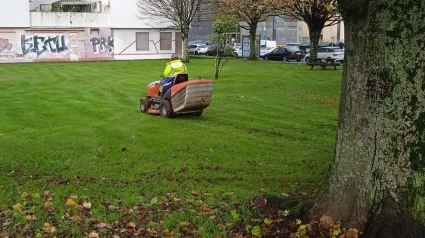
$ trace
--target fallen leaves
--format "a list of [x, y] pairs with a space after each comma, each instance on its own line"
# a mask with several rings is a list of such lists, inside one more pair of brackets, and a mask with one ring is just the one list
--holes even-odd
[[92, 238], [99, 238], [99, 234], [97, 232], [93, 231], [89, 234], [89, 236], [87, 237]]
[[56, 227], [51, 225], [50, 223], [44, 223], [42, 230], [47, 233], [52, 233], [56, 231]]
[[261, 234], [261, 227], [259, 226], [255, 226], [251, 231], [251, 233], [255, 236], [260, 236]]
[[83, 202], [83, 207], [87, 209], [91, 209], [91, 205], [92, 207], [91, 203], [87, 202], [85, 202], [84, 204]]
[[352, 228], [348, 229], [348, 230], [344, 236], [345, 237], [340, 237], [343, 238], [357, 238], [359, 237], [359, 233], [361, 233], [355, 228]]
[[152, 199], [150, 203], [152, 205], [157, 204], [158, 200], [157, 197], [156, 197], [152, 198]]
[[[72, 195], [58, 203], [54, 193], [46, 191], [39, 195], [23, 193], [18, 197], [19, 202], [5, 210], [0, 207], [0, 238], [6, 231], [11, 232], [12, 237], [66, 237], [69, 233], [69, 228], [77, 226], [86, 237], [92, 238], [105, 237], [104, 234], [110, 237], [201, 237], [206, 228], [196, 222], [200, 220], [212, 222], [223, 237], [297, 237], [323, 237], [358, 238], [362, 233], [356, 229], [341, 229], [341, 222], [334, 222], [330, 216], [322, 216], [319, 220], [304, 224], [299, 220], [293, 221], [288, 218], [290, 210], [279, 207], [277, 202], [267, 196], [260, 196], [248, 202], [240, 202], [234, 192], [226, 192], [222, 194], [222, 199], [214, 205], [209, 205], [208, 200], [213, 194], [193, 190], [183, 195], [173, 192], [147, 199], [141, 196], [135, 198], [142, 203], [135, 206], [126, 205], [121, 199], [100, 203], [92, 201], [88, 201], [88, 197]], [[97, 217], [92, 211], [92, 209], [104, 208], [106, 214], [114, 214], [107, 219]], [[32, 205], [35, 201], [39, 202], [39, 209]], [[170, 227], [170, 220], [175, 225]], [[116, 220], [111, 220], [110, 217], [116, 217]], [[62, 213], [58, 217], [58, 210]], [[21, 223], [17, 223], [16, 216]], [[37, 212], [43, 212], [42, 216]], [[248, 213], [252, 217], [246, 217]]]
[[76, 205], [76, 202], [74, 200], [70, 199], [68, 199], [65, 205], [67, 206], [71, 206]]
[[18, 203], [12, 206], [15, 211], [20, 212], [22, 211], [22, 204]]
[[81, 217], [77, 215], [73, 215], [72, 218], [72, 219], [74, 222], [78, 222], [82, 221], [82, 218]]

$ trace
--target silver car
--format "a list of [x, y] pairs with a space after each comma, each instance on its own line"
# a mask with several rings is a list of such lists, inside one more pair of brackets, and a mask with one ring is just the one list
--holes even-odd
[[[331, 58], [335, 59], [335, 62], [339, 62], [339, 63], [343, 64], [344, 58], [344, 50], [338, 47], [322, 47], [318, 48], [317, 58]], [[305, 62], [309, 62], [310, 58], [310, 53], [307, 53], [305, 56], [304, 60]]]
[[205, 55], [208, 49], [208, 46], [204, 44], [193, 44], [188, 47], [188, 53], [191, 54], [199, 55], [203, 54]]

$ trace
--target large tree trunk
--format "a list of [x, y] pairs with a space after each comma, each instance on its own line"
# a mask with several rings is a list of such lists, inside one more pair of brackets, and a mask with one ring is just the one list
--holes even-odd
[[425, 211], [425, 37], [425, 2], [416, 0], [339, 0], [339, 6], [345, 23], [345, 56], [340, 107], [335, 152], [335, 161], [331, 168], [329, 180], [329, 190], [323, 195], [316, 214], [328, 214], [342, 221], [345, 225], [366, 228], [366, 237], [424, 237]]
[[315, 25], [318, 24], [314, 22], [308, 24], [309, 29], [310, 45], [310, 61], [311, 63], [311, 59], [317, 58], [318, 46], [320, 39], [321, 33], [324, 27], [324, 23], [320, 26]]
[[257, 37], [256, 33], [257, 29], [257, 23], [255, 24], [250, 24], [250, 31], [249, 29], [250, 37], [250, 53], [248, 59], [251, 60], [257, 60], [258, 58], [257, 59], [256, 45]]

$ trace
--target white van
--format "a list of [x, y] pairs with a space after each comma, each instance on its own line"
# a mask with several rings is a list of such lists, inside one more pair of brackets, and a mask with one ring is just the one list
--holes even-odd
[[232, 46], [233, 49], [236, 50], [237, 50], [242, 47], [242, 44], [240, 43], [233, 43]]
[[276, 41], [264, 40], [260, 40], [260, 56], [264, 56], [263, 55], [272, 51], [275, 49], [276, 49], [277, 44]]

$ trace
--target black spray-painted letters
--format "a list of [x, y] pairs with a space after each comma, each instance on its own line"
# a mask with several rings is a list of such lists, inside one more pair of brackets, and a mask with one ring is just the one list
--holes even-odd
[[92, 44], [93, 48], [93, 53], [96, 54], [100, 52], [104, 52], [107, 50], [109, 54], [113, 53], [114, 49], [114, 41], [112, 37], [110, 36], [106, 37], [94, 37], [90, 39], [90, 43]]
[[66, 39], [66, 35], [54, 36], [31, 36], [21, 35], [21, 44], [23, 55], [27, 55], [31, 53], [36, 53], [38, 57], [44, 53], [60, 53], [67, 52], [69, 49], [67, 45]]

